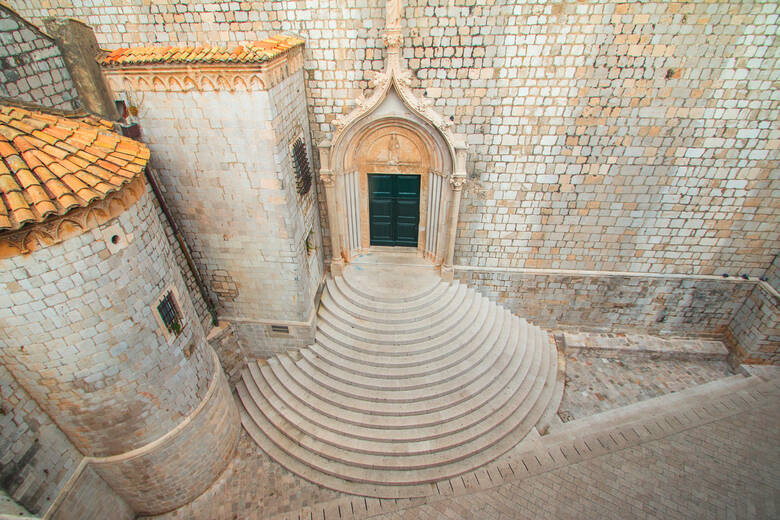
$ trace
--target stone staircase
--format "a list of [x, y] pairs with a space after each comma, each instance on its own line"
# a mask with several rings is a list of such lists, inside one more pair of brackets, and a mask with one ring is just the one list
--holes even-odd
[[308, 480], [334, 490], [371, 497], [406, 498], [429, 495], [434, 482], [467, 472], [492, 461], [518, 444], [534, 427], [553, 416], [560, 402], [560, 385], [556, 385], [557, 352], [548, 334], [458, 282], [444, 283], [431, 267], [350, 265], [342, 277], [328, 279], [319, 311], [315, 344], [301, 350], [249, 364], [236, 388], [243, 406], [242, 421], [248, 432], [265, 452], [284, 467]]

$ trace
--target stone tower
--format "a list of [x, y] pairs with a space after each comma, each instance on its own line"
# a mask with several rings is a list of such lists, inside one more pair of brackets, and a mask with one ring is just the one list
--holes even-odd
[[63, 518], [92, 517], [100, 512], [69, 508], [68, 497], [94, 487], [95, 473], [119, 496], [96, 497], [89, 506], [99, 508], [110, 502], [113, 517], [168, 511], [193, 499], [209, 486], [231, 458], [238, 432], [238, 414], [218, 359], [208, 343], [166, 238], [143, 173], [150, 153], [144, 145], [110, 132], [110, 123], [92, 118], [62, 117], [4, 105], [0, 110], [0, 182], [4, 204], [0, 204], [0, 318], [1, 363], [36, 404], [51, 418], [83, 457], [54, 516]]

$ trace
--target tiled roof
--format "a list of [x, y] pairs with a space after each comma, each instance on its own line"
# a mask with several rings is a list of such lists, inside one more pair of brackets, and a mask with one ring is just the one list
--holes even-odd
[[303, 44], [305, 40], [292, 36], [278, 35], [264, 40], [238, 46], [232, 49], [213, 46], [182, 47], [158, 46], [127, 48], [120, 48], [112, 51], [108, 51], [99, 58], [100, 63], [105, 66], [145, 65], [154, 64], [219, 63], [260, 63], [268, 61], [292, 48]]
[[149, 157], [149, 151], [143, 144], [113, 133], [111, 123], [93, 117], [71, 118], [0, 104], [0, 231], [15, 230], [30, 222], [40, 222], [53, 215], [61, 215], [73, 208], [85, 206], [119, 189], [143, 171]]

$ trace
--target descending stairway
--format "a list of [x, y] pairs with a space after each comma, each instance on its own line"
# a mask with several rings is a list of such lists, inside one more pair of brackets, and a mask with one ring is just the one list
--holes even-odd
[[342, 277], [328, 279], [318, 315], [318, 327], [315, 344], [300, 351], [249, 364], [237, 386], [245, 428], [264, 451], [284, 467], [310, 481], [338, 491], [381, 498], [405, 498], [428, 495], [433, 482], [466, 472], [489, 462], [511, 449], [544, 417], [549, 417], [561, 400], [556, 388], [557, 352], [546, 333], [458, 282], [444, 283], [432, 268], [368, 266], [350, 266]]

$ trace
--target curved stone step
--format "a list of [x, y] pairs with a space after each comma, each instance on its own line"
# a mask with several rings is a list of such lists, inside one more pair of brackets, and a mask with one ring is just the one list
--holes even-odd
[[522, 320], [463, 284], [444, 284], [424, 270], [398, 269], [383, 267], [374, 272], [375, 266], [364, 262], [358, 269], [347, 265], [344, 278], [329, 279], [319, 310], [315, 344], [292, 355], [281, 355], [249, 364], [236, 388], [242, 405], [242, 421], [252, 437], [274, 459], [303, 478], [338, 491], [382, 498], [405, 498], [428, 495], [433, 482], [450, 478], [484, 465], [512, 448], [530, 432], [554, 415], [559, 397], [557, 352], [547, 332]]
[[[471, 313], [475, 307], [488, 303], [487, 299], [476, 293], [472, 292], [463, 297], [461, 304], [453, 306], [453, 312], [436, 319], [429, 318], [425, 321], [430, 326], [419, 326], [410, 328], [398, 325], [384, 326], [378, 324], [373, 327], [351, 323], [350, 316], [337, 309], [331, 309], [321, 306], [318, 313], [318, 328], [322, 322], [329, 324], [341, 334], [359, 342], [370, 344], [379, 348], [383, 345], [395, 346], [416, 344], [436, 338], [448, 331], [463, 321], [477, 318]], [[395, 348], [389, 350], [395, 352]]]
[[457, 392], [469, 384], [484, 376], [490, 377], [500, 372], [499, 366], [513, 355], [515, 345], [509, 344], [510, 327], [501, 330], [502, 335], [481, 363], [470, 364], [460, 371], [449, 375], [440, 372], [427, 375], [415, 381], [411, 388], [402, 387], [403, 379], [385, 380], [385, 384], [369, 388], [352, 383], [347, 375], [341, 378], [333, 376], [327, 365], [321, 365], [310, 351], [304, 352], [302, 358], [294, 364], [311, 379], [317, 381], [323, 386], [342, 395], [373, 402], [402, 403], [419, 401], [422, 393], [428, 399], [433, 399]]
[[361, 407], [355, 410], [344, 405], [349, 399], [335, 399], [331, 394], [322, 395], [322, 389], [313, 389], [308, 386], [309, 381], [301, 382], [289, 376], [285, 371], [275, 370], [269, 365], [261, 367], [263, 375], [273, 387], [279, 389], [278, 393], [289, 401], [293, 399], [298, 403], [290, 405], [295, 408], [306, 408], [353, 425], [391, 429], [418, 428], [435, 425], [455, 420], [473, 413], [476, 409], [485, 406], [498, 396], [514, 379], [521, 380], [529, 374], [537, 373], [540, 362], [540, 349], [528, 348], [521, 350], [522, 358], [519, 370], [505, 371], [478, 394], [458, 396], [458, 400], [450, 400], [449, 407], [435, 410], [428, 409], [414, 415], [403, 413], [399, 407], [388, 407], [393, 414], [387, 415], [376, 413], [378, 406], [373, 404], [367, 412], [365, 402], [353, 399], [350, 404], [356, 403]]
[[[440, 284], [444, 283], [434, 270], [407, 271], [407, 276], [413, 280], [414, 290], [399, 291], [397, 282], [393, 283], [393, 287], [380, 287], [376, 282], [375, 273], [360, 273], [356, 271], [346, 272], [341, 276], [337, 278], [345, 284], [353, 294], [375, 302], [380, 302], [385, 304], [406, 303], [412, 303], [428, 297], [436, 288]], [[398, 280], [405, 282], [409, 280]]]
[[484, 321], [475, 320], [466, 327], [455, 332], [438, 339], [416, 345], [413, 352], [407, 345], [405, 354], [399, 354], [397, 349], [391, 357], [380, 352], [367, 352], [363, 349], [358, 350], [354, 348], [357, 342], [344, 338], [335, 333], [332, 339], [324, 330], [319, 334], [315, 345], [319, 345], [320, 350], [326, 350], [333, 356], [368, 368], [375, 367], [377, 378], [386, 373], [391, 375], [407, 369], [412, 373], [425, 373], [429, 365], [452, 355], [456, 355], [463, 349], [473, 350], [476, 346], [471, 344], [478, 338], [483, 338], [488, 325], [495, 321], [491, 318], [497, 313], [495, 304], [489, 304]]
[[374, 297], [368, 297], [355, 291], [343, 278], [337, 277], [332, 279], [332, 284], [337, 288], [338, 292], [348, 300], [365, 309], [376, 312], [384, 312], [388, 314], [401, 313], [413, 310], [420, 310], [425, 308], [432, 302], [441, 297], [446, 291], [450, 284], [441, 281], [435, 286], [426, 291], [421, 297], [413, 299], [401, 299], [390, 301], [380, 296]]
[[[451, 287], [440, 298], [421, 310], [389, 315], [384, 313], [383, 318], [379, 318], [380, 313], [367, 311], [328, 289], [323, 293], [320, 310], [325, 309], [352, 326], [369, 332], [388, 333], [397, 330], [403, 330], [407, 332], [415, 332], [439, 323], [454, 313], [462, 302], [467, 290], [465, 286], [456, 285]], [[393, 316], [393, 319], [385, 319], [384, 316]]]
[[[418, 334], [414, 337], [400, 334], [395, 337], [365, 333], [360, 334], [354, 330], [348, 331], [343, 330], [343, 325], [329, 315], [325, 314], [320, 314], [317, 333], [339, 343], [345, 347], [366, 354], [373, 354], [384, 357], [389, 361], [394, 357], [398, 357], [424, 353], [440, 348], [442, 344], [453, 340], [463, 333], [473, 324], [479, 325], [484, 322], [492, 304], [487, 299], [474, 297], [464, 303], [462, 310], [457, 317], [446, 323], [435, 328], [438, 330]], [[465, 319], [468, 315], [471, 319]]]
[[[471, 423], [459, 426], [455, 429], [449, 428], [445, 429], [441, 424], [427, 430], [428, 435], [424, 437], [416, 430], [414, 440], [406, 439], [402, 443], [398, 437], [411, 430], [381, 430], [364, 428], [362, 432], [357, 432], [352, 428], [342, 431], [331, 426], [323, 428], [321, 424], [310, 421], [295, 408], [286, 405], [261, 378], [245, 377], [244, 380], [255, 402], [265, 404], [260, 407], [268, 418], [277, 428], [290, 433], [290, 428], [296, 428], [301, 434], [295, 434], [296, 438], [306, 435], [316, 436], [318, 440], [344, 450], [358, 451], [363, 453], [402, 457], [417, 454], [429, 454], [474, 442], [478, 439], [489, 439], [492, 431], [497, 432], [512, 428], [524, 418], [517, 413], [525, 413], [520, 404], [533, 402], [532, 387], [538, 384], [540, 373], [524, 379], [522, 385], [504, 392], [514, 392], [506, 402], [498, 403], [494, 400], [479, 410], [489, 412], [471, 418]], [[544, 361], [538, 367], [546, 372], [550, 364]], [[277, 416], [275, 421], [268, 412], [272, 409]], [[283, 425], [278, 416], [289, 422]], [[373, 464], [379, 467], [379, 462], [374, 460]], [[343, 455], [338, 459], [347, 462]]]
[[[344, 358], [334, 356], [326, 349], [318, 348], [317, 344], [300, 352], [302, 356], [315, 365], [317, 369], [326, 373], [331, 377], [341, 382], [369, 389], [382, 389], [390, 387], [400, 390], [421, 388], [426, 386], [431, 381], [444, 381], [457, 377], [477, 364], [483, 362], [493, 354], [497, 354], [493, 347], [507, 317], [506, 312], [499, 311], [490, 315], [488, 319], [491, 323], [479, 330], [482, 337], [466, 344], [459, 349], [421, 367], [422, 371], [412, 370], [407, 367], [401, 368], [390, 368], [377, 375], [375, 366], [352, 362]], [[430, 379], [434, 374], [437, 379]], [[476, 348], [465, 348], [472, 346]]]
[[[498, 432], [494, 434], [498, 438], [485, 449], [469, 454], [465, 457], [436, 464], [428, 459], [428, 465], [419, 468], [399, 467], [379, 468], [366, 460], [365, 466], [358, 466], [325, 457], [305, 447], [306, 438], [298, 438], [295, 442], [289, 437], [270, 423], [256, 404], [250, 399], [246, 399], [246, 408], [253, 420], [268, 438], [289, 455], [320, 472], [338, 477], [347, 481], [373, 484], [410, 485], [422, 484], [452, 477], [490, 462], [513, 447], [520, 440], [508, 434], [515, 429], [504, 433]], [[529, 408], [531, 421], [544, 410], [544, 403], [537, 400], [525, 399], [523, 406]], [[549, 380], [539, 377], [534, 386], [541, 392], [549, 386]], [[389, 465], [399, 457], [384, 457]], [[549, 349], [542, 349], [546, 351], [549, 362]], [[379, 459], [371, 458], [375, 463]], [[547, 365], [554, 368], [548, 361]]]

